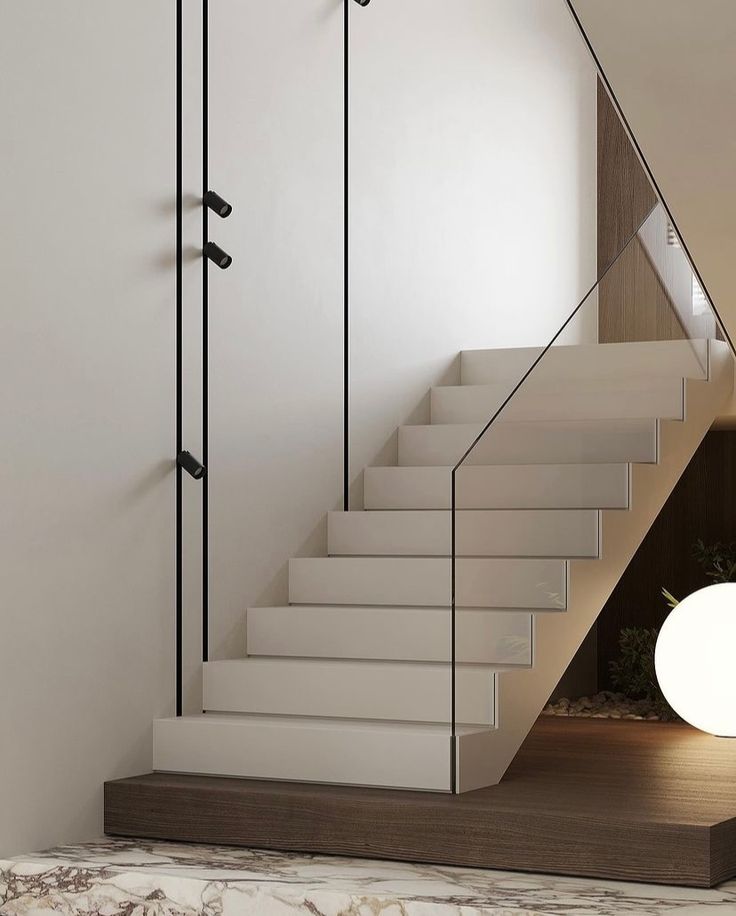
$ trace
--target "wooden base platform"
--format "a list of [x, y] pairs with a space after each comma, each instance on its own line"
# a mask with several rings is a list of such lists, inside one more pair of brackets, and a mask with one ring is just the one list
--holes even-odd
[[501, 785], [457, 796], [388, 790], [160, 774], [150, 774], [105, 784], [105, 831], [113, 835], [322, 853], [708, 887], [736, 875], [736, 740], [713, 738], [680, 724], [574, 719], [539, 719]]

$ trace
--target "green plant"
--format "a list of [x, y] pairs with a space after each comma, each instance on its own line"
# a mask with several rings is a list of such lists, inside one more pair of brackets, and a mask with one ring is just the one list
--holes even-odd
[[716, 583], [726, 583], [736, 581], [736, 542], [726, 543], [718, 542], [708, 547], [700, 538], [692, 547], [692, 555], [702, 568], [706, 576]]
[[621, 630], [619, 638], [620, 655], [618, 659], [610, 663], [611, 678], [613, 685], [631, 699], [653, 699], [658, 689], [654, 667], [654, 650], [658, 633], [657, 628], [628, 627]]
[[654, 662], [654, 655], [659, 628], [628, 627], [621, 630], [619, 638], [620, 658], [609, 663], [612, 685], [631, 700], [647, 700], [661, 719], [674, 719], [676, 715], [665, 699], [657, 681]]
[[[726, 543], [718, 542], [711, 545], [706, 545], [701, 538], [692, 545], [691, 556], [699, 563], [705, 574], [709, 578], [715, 583], [728, 583], [736, 580], [736, 542]], [[664, 586], [661, 591], [670, 609], [676, 607], [679, 602]]]
[[666, 588], [662, 587], [661, 592], [665, 599], [668, 606], [673, 609], [679, 604], [679, 600], [674, 597]]

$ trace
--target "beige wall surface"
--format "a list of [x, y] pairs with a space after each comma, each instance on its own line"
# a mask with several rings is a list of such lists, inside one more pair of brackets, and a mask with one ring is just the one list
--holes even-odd
[[174, 5], [166, 0], [62, 0], [0, 0], [0, 178], [0, 426], [3, 436], [0, 481], [0, 856], [100, 835], [103, 780], [151, 769], [151, 718], [171, 713], [173, 704], [174, 372]]
[[732, 339], [736, 341], [736, 286], [733, 267], [736, 254], [736, 61], [736, 4], [730, 0], [617, 0], [613, 3], [600, 0], [570, 0], [629, 123], [684, 240]]

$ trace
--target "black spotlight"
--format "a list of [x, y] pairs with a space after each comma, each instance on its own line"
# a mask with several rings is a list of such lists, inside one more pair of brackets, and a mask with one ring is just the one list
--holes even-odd
[[356, 0], [357, 3], [363, 7], [367, 6], [369, 4], [370, 0]]
[[226, 218], [231, 214], [233, 209], [231, 204], [230, 204], [215, 192], [210, 190], [204, 196], [203, 201], [206, 206], [215, 213], [222, 218]]
[[205, 476], [206, 470], [204, 466], [188, 451], [183, 451], [178, 455], [177, 464], [191, 476], [198, 481]]
[[213, 242], [207, 242], [203, 249], [204, 255], [221, 269], [226, 269], [232, 264], [232, 257], [217, 245]]

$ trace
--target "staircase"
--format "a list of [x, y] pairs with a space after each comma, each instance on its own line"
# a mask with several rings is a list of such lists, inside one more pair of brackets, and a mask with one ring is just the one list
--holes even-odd
[[[154, 768], [160, 771], [462, 792], [495, 783], [501, 778], [686, 465], [733, 390], [733, 359], [724, 342], [682, 340], [554, 347], [543, 357], [544, 372], [533, 373], [455, 473], [454, 564], [451, 472], [539, 351], [524, 349], [466, 351], [461, 358], [461, 385], [431, 390], [431, 424], [398, 429], [398, 467], [367, 467], [364, 476], [364, 510], [328, 515], [328, 557], [291, 559], [289, 570], [289, 606], [247, 609], [245, 658], [204, 664], [203, 715], [159, 720], [154, 725]], [[451, 647], [454, 566], [454, 673]]]

